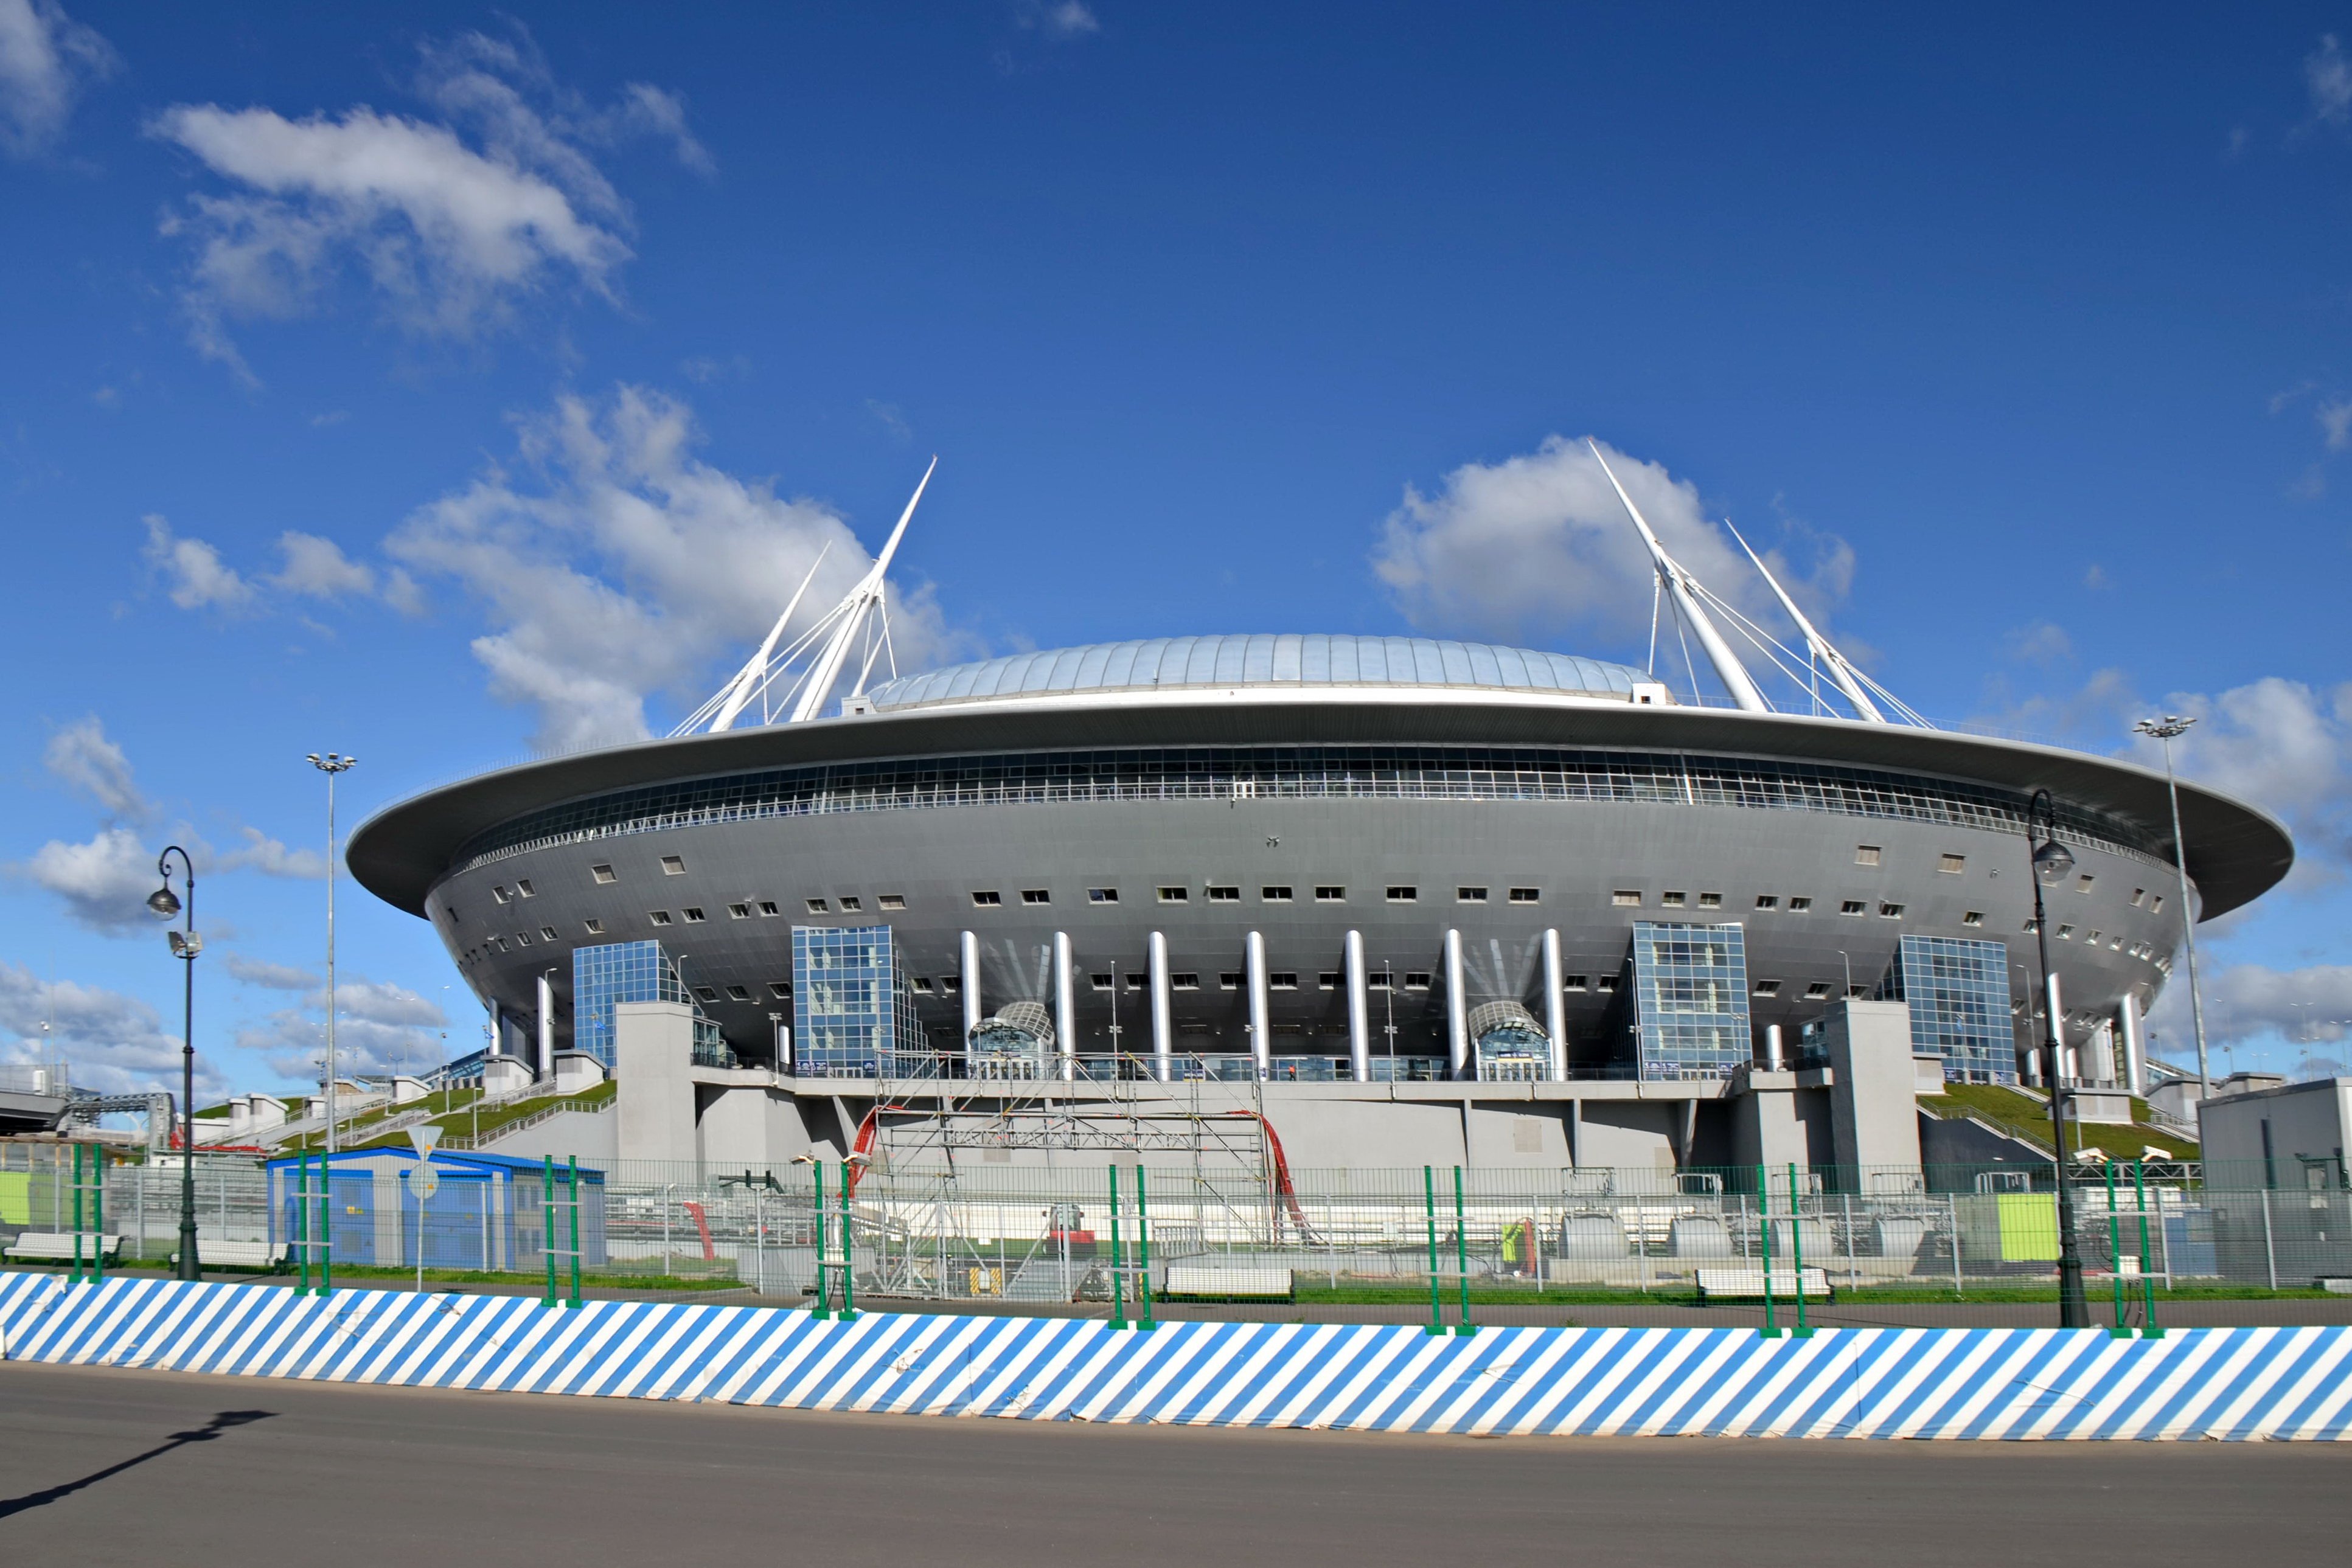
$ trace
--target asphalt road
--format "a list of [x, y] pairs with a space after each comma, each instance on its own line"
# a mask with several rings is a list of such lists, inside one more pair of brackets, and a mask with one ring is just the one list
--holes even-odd
[[1675, 1440], [1469, 1439], [1140, 1428], [789, 1413], [551, 1396], [484, 1396], [3, 1364], [0, 1383], [0, 1562], [30, 1563], [316, 1562], [355, 1565], [743, 1563], [1148, 1564], [1531, 1563], [1859, 1565], [2231, 1562], [2258, 1566], [2345, 1562], [2352, 1532], [2347, 1454], [2294, 1445], [2002, 1445]]

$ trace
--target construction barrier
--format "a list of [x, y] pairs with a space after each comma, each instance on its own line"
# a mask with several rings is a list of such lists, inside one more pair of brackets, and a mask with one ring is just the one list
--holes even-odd
[[1806, 1338], [1762, 1338], [1752, 1329], [1490, 1328], [1471, 1339], [1408, 1326], [1183, 1322], [1124, 1331], [1097, 1320], [868, 1312], [844, 1322], [777, 1309], [598, 1301], [563, 1311], [524, 1297], [344, 1290], [324, 1299], [263, 1286], [130, 1279], [76, 1284], [52, 1275], [0, 1272], [0, 1354], [12, 1360], [470, 1390], [585, 1395], [826, 1410], [1106, 1422], [1482, 1434], [2049, 1439], [2352, 1439], [2352, 1327], [2189, 1328], [2152, 1340], [2087, 1331], [1977, 1329], [1822, 1330]]

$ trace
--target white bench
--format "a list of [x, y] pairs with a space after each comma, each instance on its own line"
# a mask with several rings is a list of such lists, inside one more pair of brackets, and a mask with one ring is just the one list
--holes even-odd
[[1225, 1267], [1171, 1264], [1167, 1268], [1163, 1295], [1216, 1299], [1290, 1300], [1295, 1296], [1294, 1272], [1290, 1269], [1260, 1267]]
[[[1696, 1271], [1698, 1291], [1703, 1299], [1761, 1299], [1767, 1294], [1764, 1270], [1760, 1267], [1703, 1267]], [[1778, 1299], [1795, 1300], [1801, 1284], [1796, 1270], [1775, 1267], [1771, 1271], [1771, 1294]], [[1824, 1270], [1809, 1267], [1802, 1270], [1801, 1287], [1805, 1297], [1828, 1298], [1831, 1291]]]
[[[289, 1244], [250, 1241], [206, 1240], [199, 1238], [197, 1250], [200, 1266], [238, 1267], [273, 1269], [283, 1263], [289, 1255]], [[176, 1250], [171, 1254], [170, 1261], [176, 1266], [180, 1255]]]
[[80, 1257], [86, 1261], [97, 1261], [101, 1256], [109, 1261], [119, 1258], [122, 1236], [65, 1232], [24, 1231], [12, 1245], [0, 1251], [0, 1256], [14, 1261], [73, 1261], [77, 1254], [76, 1243], [79, 1239]]

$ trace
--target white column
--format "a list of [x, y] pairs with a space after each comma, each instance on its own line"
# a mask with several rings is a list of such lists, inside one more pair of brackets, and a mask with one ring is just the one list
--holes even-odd
[[1263, 934], [1251, 930], [1246, 938], [1246, 960], [1251, 1048], [1256, 1077], [1262, 1082], [1270, 1076], [1270, 1033], [1268, 984]]
[[1074, 1081], [1076, 1046], [1072, 948], [1067, 932], [1057, 932], [1055, 936], [1054, 950], [1055, 997], [1055, 1023], [1061, 1060], [1061, 1075], [1065, 1081]]
[[1568, 1068], [1565, 1032], [1565, 1017], [1560, 936], [1557, 928], [1547, 928], [1543, 935], [1542, 963], [1545, 991], [1544, 1024], [1549, 1040], [1550, 1077], [1555, 1081], [1566, 1081]]
[[2144, 1096], [2146, 1092], [2146, 1049], [2139, 1007], [2136, 996], [2126, 993], [2117, 1006], [2116, 1027], [2124, 1051], [2126, 1082], [2129, 1092], [2135, 1096]]
[[1152, 931], [1149, 938], [1149, 962], [1151, 1009], [1151, 1030], [1156, 1077], [1164, 1083], [1172, 1081], [1172, 1059], [1173, 1039], [1171, 988], [1167, 941], [1163, 932]]
[[1785, 1071], [1785, 1056], [1782, 1026], [1779, 1024], [1769, 1024], [1765, 1029], [1765, 1068], [1772, 1072]]
[[554, 1003], [551, 981], [548, 974], [543, 972], [538, 977], [537, 988], [538, 1023], [538, 1072], [542, 1077], [551, 1076], [553, 1071]]
[[2053, 1080], [2052, 1087], [2057, 1088], [2063, 1081], [2075, 1076], [2067, 1064], [2068, 1051], [2065, 1043], [2063, 1023], [2063, 1010], [2059, 974], [2053, 969], [2046, 975], [2044, 1001], [2047, 1011], [2047, 1036], [2051, 1043], [2053, 1059], [2046, 1070]]
[[1462, 941], [1458, 929], [1450, 929], [1445, 933], [1444, 982], [1446, 993], [1448, 1043], [1451, 1066], [1458, 1078], [1467, 1064], [1466, 1009], [1463, 992]]
[[972, 1036], [982, 1017], [979, 945], [974, 931], [964, 930], [960, 937], [960, 986], [963, 1024], [961, 1051], [968, 1058], [971, 1050]]
[[1355, 1081], [1361, 1082], [1370, 1080], [1370, 1038], [1368, 977], [1361, 932], [1351, 929], [1346, 933], [1344, 967], [1347, 988], [1351, 1071]]

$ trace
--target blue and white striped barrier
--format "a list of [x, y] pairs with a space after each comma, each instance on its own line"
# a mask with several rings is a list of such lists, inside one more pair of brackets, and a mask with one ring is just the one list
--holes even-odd
[[2178, 1329], [2162, 1340], [2115, 1340], [2102, 1331], [1896, 1329], [1818, 1332], [1811, 1339], [1763, 1340], [1751, 1330], [1486, 1328], [1472, 1338], [1430, 1336], [1416, 1326], [1183, 1322], [1124, 1333], [1090, 1320], [870, 1313], [848, 1323], [813, 1321], [807, 1312], [717, 1305], [601, 1301], [565, 1311], [527, 1298], [347, 1290], [321, 1301], [264, 1286], [123, 1279], [74, 1286], [55, 1276], [0, 1272], [0, 1349], [7, 1359], [487, 1391], [557, 1393], [833, 1410], [1107, 1422], [1494, 1434], [2063, 1439], [2352, 1439], [2352, 1327]]

